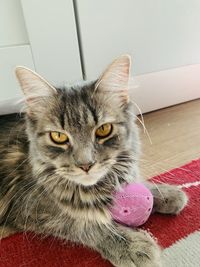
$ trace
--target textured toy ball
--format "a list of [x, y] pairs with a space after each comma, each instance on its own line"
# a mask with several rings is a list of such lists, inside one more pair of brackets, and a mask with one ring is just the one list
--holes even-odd
[[133, 184], [124, 185], [120, 191], [115, 192], [114, 197], [114, 201], [113, 205], [111, 209], [111, 213], [114, 220], [120, 223], [130, 226], [136, 227], [142, 225], [146, 222], [150, 215], [153, 207], [153, 197], [149, 189], [144, 186], [143, 184], [137, 183], [131, 183]]

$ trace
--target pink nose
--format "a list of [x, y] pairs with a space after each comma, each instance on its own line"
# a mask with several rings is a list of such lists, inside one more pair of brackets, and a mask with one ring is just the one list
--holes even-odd
[[90, 162], [86, 164], [80, 164], [77, 166], [83, 170], [83, 171], [88, 172], [95, 163], [95, 160], [94, 162]]

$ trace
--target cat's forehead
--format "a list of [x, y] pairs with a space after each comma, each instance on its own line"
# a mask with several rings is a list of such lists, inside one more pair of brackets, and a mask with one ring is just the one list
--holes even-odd
[[62, 107], [61, 111], [63, 118], [64, 122], [69, 126], [67, 127], [72, 127], [81, 129], [84, 126], [92, 126], [98, 123], [99, 119], [99, 114], [100, 112], [95, 102], [91, 97], [91, 95], [90, 88], [75, 88], [77, 89], [72, 88], [71, 90], [66, 89], [62, 91], [60, 99], [60, 104]]
[[56, 130], [64, 130], [69, 129], [72, 131], [80, 131], [87, 128], [89, 130], [95, 127], [108, 122], [114, 122], [115, 116], [112, 111], [110, 113], [108, 108], [106, 108], [100, 100], [92, 97], [92, 91], [88, 90], [88, 88], [80, 88], [76, 89], [63, 89], [58, 90], [58, 96], [49, 107], [46, 111], [47, 115], [43, 127], [45, 127], [45, 130], [49, 130], [49, 128]]

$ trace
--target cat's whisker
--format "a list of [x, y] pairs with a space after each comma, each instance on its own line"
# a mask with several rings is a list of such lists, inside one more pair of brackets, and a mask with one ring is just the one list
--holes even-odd
[[140, 108], [136, 102], [132, 100], [129, 100], [130, 102], [134, 104], [137, 109], [138, 110], [141, 117], [141, 123], [143, 127], [144, 131], [145, 134], [146, 129], [144, 119], [142, 112]]
[[144, 132], [147, 136], [151, 145], [153, 144], [152, 140], [148, 131], [144, 123], [143, 117], [141, 113], [142, 119], [141, 121], [138, 116], [136, 116], [133, 112], [129, 111], [127, 111], [128, 113], [138, 120], [143, 127], [144, 131]]

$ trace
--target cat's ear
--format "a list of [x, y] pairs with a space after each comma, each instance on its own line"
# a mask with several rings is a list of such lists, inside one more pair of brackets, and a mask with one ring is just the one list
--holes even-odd
[[109, 102], [109, 98], [113, 105], [114, 104], [122, 106], [128, 103], [129, 99], [128, 92], [130, 73], [131, 63], [131, 57], [128, 55], [123, 55], [116, 59], [109, 65], [95, 85], [95, 88], [96, 92], [102, 93]]
[[16, 76], [22, 89], [23, 93], [24, 93], [27, 104], [32, 104], [30, 103], [36, 99], [51, 96], [57, 92], [55, 88], [52, 86], [44, 79], [39, 75], [33, 71], [27, 68], [22, 66], [18, 66], [15, 70]]

